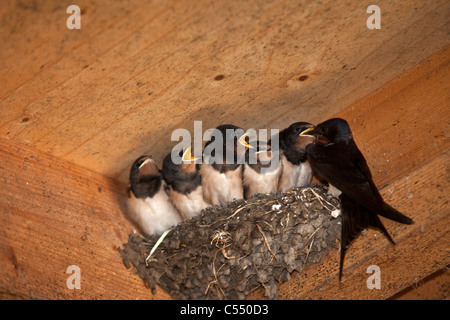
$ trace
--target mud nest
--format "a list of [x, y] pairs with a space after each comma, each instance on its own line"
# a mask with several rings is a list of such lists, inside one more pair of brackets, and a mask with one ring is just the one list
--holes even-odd
[[293, 271], [300, 272], [304, 266], [316, 263], [336, 245], [340, 235], [340, 218], [333, 217], [339, 208], [339, 201], [326, 193], [326, 189], [321, 186], [314, 186], [310, 188], [295, 189], [288, 192], [254, 196], [248, 200], [237, 200], [224, 207], [213, 206], [206, 209], [198, 216], [178, 225], [167, 234], [149, 257], [150, 252], [161, 238], [156, 236], [145, 238], [133, 231], [129, 236], [128, 242], [119, 250], [126, 268], [133, 266], [135, 271], [155, 293], [157, 284], [176, 299], [243, 299], [256, 288], [264, 286], [266, 298], [277, 299], [277, 284], [289, 280]]

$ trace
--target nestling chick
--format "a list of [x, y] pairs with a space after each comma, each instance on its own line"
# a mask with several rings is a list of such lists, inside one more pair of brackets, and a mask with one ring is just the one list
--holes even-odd
[[249, 146], [244, 140], [245, 137], [243, 129], [233, 125], [220, 125], [214, 130], [214, 134], [204, 147], [203, 154], [203, 162], [201, 166], [200, 171], [202, 178], [203, 192], [205, 200], [214, 205], [223, 205], [230, 201], [243, 198], [242, 173], [243, 164], [245, 160], [245, 151]]
[[309, 163], [307, 159], [305, 148], [307, 144], [315, 140], [309, 136], [298, 136], [301, 132], [313, 126], [312, 124], [304, 122], [296, 122], [291, 125], [279, 133], [279, 143], [281, 164], [283, 168], [278, 189], [279, 190], [284, 192], [295, 187], [307, 187], [311, 182], [313, 174]]
[[132, 165], [129, 178], [130, 186], [128, 204], [131, 217], [146, 235], [159, 235], [168, 229], [176, 225], [182, 221], [181, 217], [169, 201], [169, 198], [164, 189], [165, 184], [162, 178], [161, 173], [153, 159], [149, 156], [141, 156]]
[[282, 165], [280, 161], [280, 156], [278, 151], [272, 151], [270, 146], [260, 141], [257, 148], [251, 148], [247, 150], [246, 157], [246, 161], [244, 166], [243, 181], [245, 200], [256, 194], [266, 194], [278, 191], [278, 186], [282, 171]]
[[181, 163], [177, 164], [174, 162], [180, 162], [172, 158], [172, 153], [169, 153], [165, 158], [163, 162], [163, 175], [168, 185], [169, 193], [169, 197], [174, 206], [176, 207], [185, 221], [199, 214], [201, 210], [211, 205], [203, 199], [202, 181], [199, 172], [199, 165], [196, 163], [198, 159], [191, 156], [191, 148], [189, 147], [183, 154], [181, 150], [178, 154], [181, 159]]

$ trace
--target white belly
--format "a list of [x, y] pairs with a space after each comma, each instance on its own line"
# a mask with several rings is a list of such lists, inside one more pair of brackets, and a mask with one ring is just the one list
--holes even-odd
[[242, 173], [242, 168], [241, 166], [235, 170], [222, 173], [216, 170], [210, 165], [206, 163], [203, 163], [200, 169], [200, 173], [202, 177], [202, 183], [204, 199], [212, 205], [222, 205], [234, 199], [243, 199]]
[[308, 186], [311, 182], [312, 176], [312, 171], [308, 161], [304, 162], [299, 165], [295, 165], [288, 161], [284, 154], [281, 157], [281, 162], [283, 166], [283, 171], [281, 176], [278, 190], [285, 192], [286, 191], [296, 187], [304, 187]]
[[203, 196], [202, 186], [198, 186], [196, 189], [187, 195], [185, 195], [174, 190], [170, 186], [169, 196], [173, 204], [178, 210], [183, 219], [183, 220], [187, 220], [199, 214], [202, 210], [210, 205], [204, 201]]
[[143, 199], [137, 198], [131, 193], [128, 202], [131, 217], [138, 225], [145, 234], [150, 235], [154, 234], [159, 235], [168, 229], [176, 225], [182, 221], [181, 217], [169, 200], [169, 199], [162, 186], [160, 190], [153, 198], [147, 198]]
[[247, 164], [245, 164], [243, 183], [246, 190], [247, 188], [246, 195], [248, 197], [258, 193], [265, 194], [271, 193], [277, 191], [279, 180], [282, 172], [282, 168], [281, 164], [277, 169], [271, 171], [264, 174], [259, 173], [254, 170]]

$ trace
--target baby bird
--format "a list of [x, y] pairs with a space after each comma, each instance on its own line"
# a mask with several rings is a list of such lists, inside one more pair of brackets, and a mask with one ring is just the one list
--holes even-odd
[[280, 157], [283, 168], [278, 189], [278, 190], [283, 192], [296, 187], [305, 187], [309, 185], [312, 179], [313, 173], [306, 154], [305, 147], [310, 143], [314, 141], [314, 138], [307, 136], [299, 136], [300, 133], [309, 128], [313, 127], [312, 124], [305, 122], [297, 122], [292, 124], [287, 128], [279, 132], [279, 139]]
[[258, 193], [262, 194], [266, 194], [278, 191], [278, 186], [282, 171], [282, 165], [280, 161], [280, 155], [278, 151], [272, 151], [270, 146], [260, 140], [258, 147], [249, 149], [246, 154], [246, 161], [244, 165], [243, 178], [243, 182], [245, 199], [249, 198], [253, 195]]
[[169, 193], [169, 197], [174, 206], [176, 207], [185, 221], [199, 214], [201, 210], [211, 205], [203, 199], [202, 181], [199, 172], [199, 165], [196, 163], [198, 159], [191, 156], [191, 146], [182, 154], [182, 150], [178, 153], [178, 157], [181, 157], [181, 164], [176, 164], [174, 159], [172, 159], [172, 153], [169, 153], [165, 158], [163, 162], [163, 175], [168, 185]]
[[220, 125], [215, 129], [210, 141], [207, 142], [203, 151], [203, 162], [201, 166], [200, 171], [202, 178], [203, 192], [205, 200], [214, 205], [224, 205], [231, 200], [243, 199], [242, 172], [246, 149], [250, 147], [244, 140], [246, 136], [243, 129], [233, 125]]
[[182, 221], [181, 217], [169, 201], [169, 198], [164, 189], [165, 184], [162, 178], [161, 173], [153, 159], [149, 156], [140, 156], [133, 164], [130, 171], [129, 181], [130, 183], [128, 204], [131, 217], [138, 225], [143, 232], [147, 235], [160, 235], [165, 231]]

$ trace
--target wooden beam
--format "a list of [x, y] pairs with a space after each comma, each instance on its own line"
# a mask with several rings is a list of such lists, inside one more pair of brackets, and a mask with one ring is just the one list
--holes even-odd
[[450, 85], [448, 80], [450, 75], [450, 45], [443, 50], [437, 53], [361, 100], [342, 111], [336, 115], [349, 121], [357, 143], [371, 167], [375, 182], [382, 187], [400, 178], [449, 149], [450, 141], [448, 118], [450, 102]]
[[0, 33], [4, 41], [0, 55], [0, 136], [15, 140], [118, 180], [126, 182], [128, 165], [141, 154], [150, 153], [160, 162], [176, 143], [170, 142], [170, 135], [177, 127], [192, 130], [194, 120], [202, 120], [204, 130], [226, 122], [246, 127], [284, 128], [294, 121], [316, 122], [335, 114], [369, 94], [448, 45], [448, 15], [450, 4], [449, 0], [431, 0], [385, 1], [381, 4], [382, 26], [380, 30], [369, 30], [366, 26], [368, 6], [360, 1], [272, 0], [237, 1], [187, 0], [150, 1], [142, 0], [77, 0], [83, 15], [81, 30], [68, 30], [66, 26], [68, 2], [57, 0], [39, 0], [26, 5], [25, 1], [11, 0], [0, 7]]
[[448, 265], [447, 267], [432, 274], [424, 279], [418, 281], [408, 288], [392, 297], [389, 299], [402, 300], [448, 300], [450, 293], [450, 270]]
[[[117, 248], [127, 241], [128, 234], [134, 227], [124, 216], [125, 185], [111, 180], [101, 175], [16, 142], [0, 139], [0, 290], [4, 297], [51, 299], [170, 299], [160, 288], [154, 297], [141, 279], [125, 268]], [[66, 282], [71, 274], [66, 274], [67, 268], [72, 265], [79, 266], [81, 274], [81, 289], [68, 289]]]

